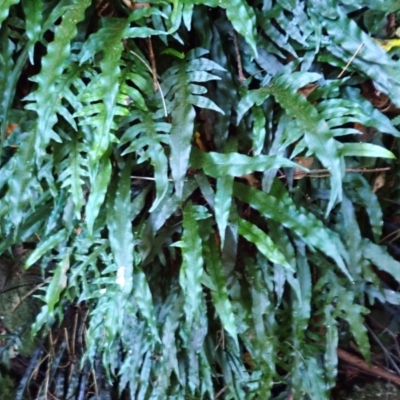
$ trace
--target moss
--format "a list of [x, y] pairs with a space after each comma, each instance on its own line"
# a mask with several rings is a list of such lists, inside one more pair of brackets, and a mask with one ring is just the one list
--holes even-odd
[[351, 389], [350, 393], [342, 392], [339, 397], [339, 400], [380, 400], [378, 399], [387, 400], [396, 400], [400, 399], [400, 389], [393, 385], [389, 383], [380, 381], [376, 381], [375, 383], [369, 384], [362, 386], [354, 385]]
[[31, 296], [24, 298], [40, 280], [37, 276], [28, 274], [21, 274], [23, 275], [13, 277], [10, 279], [0, 295], [0, 316], [3, 317], [2, 323], [9, 331], [14, 333], [23, 331], [20, 336], [21, 344], [18, 349], [18, 352], [25, 355], [29, 355], [36, 347], [31, 338], [30, 332], [30, 328], [40, 310], [41, 301]]
[[15, 400], [15, 386], [14, 382], [11, 378], [7, 376], [2, 376], [0, 373], [0, 400]]

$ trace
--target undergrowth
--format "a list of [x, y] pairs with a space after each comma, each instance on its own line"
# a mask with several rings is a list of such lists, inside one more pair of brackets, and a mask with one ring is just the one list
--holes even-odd
[[[46, 390], [59, 397], [102, 390], [89, 373], [99, 363], [108, 381], [116, 383], [118, 392], [131, 399], [242, 399], [263, 398], [328, 399], [337, 378], [339, 338], [348, 333], [362, 356], [370, 361], [370, 345], [364, 318], [373, 302], [399, 304], [400, 265], [381, 244], [384, 216], [398, 213], [399, 195], [398, 167], [399, 143], [400, 71], [396, 47], [388, 52], [377, 39], [387, 39], [387, 17], [395, 18], [400, 8], [397, 1], [207, 0], [156, 0], [147, 2], [71, 0], [4, 0], [0, 6], [0, 112], [1, 134], [0, 205], [0, 252], [9, 259], [16, 247], [30, 249], [24, 267], [41, 266], [47, 280], [37, 293], [44, 304], [32, 328], [38, 339], [60, 324], [69, 306], [84, 307], [82, 353], [69, 377], [55, 374], [69, 339], [53, 354], [37, 396], [46, 396]], [[28, 390], [29, 380], [23, 378], [16, 397]], [[86, 368], [88, 380], [83, 384], [78, 367]]]

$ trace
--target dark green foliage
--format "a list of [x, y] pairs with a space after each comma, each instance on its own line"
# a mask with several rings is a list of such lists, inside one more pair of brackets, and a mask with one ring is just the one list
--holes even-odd
[[[117, 382], [118, 392], [136, 399], [212, 399], [218, 394], [226, 399], [281, 398], [292, 392], [295, 399], [328, 399], [337, 377], [339, 332], [351, 334], [365, 360], [370, 360], [370, 345], [363, 319], [373, 301], [386, 302], [387, 288], [376, 271], [386, 272], [394, 285], [400, 283], [400, 265], [381, 243], [383, 216], [392, 201], [398, 206], [398, 184], [373, 191], [374, 174], [363, 174], [368, 169], [388, 167], [387, 178], [398, 179], [398, 118], [393, 122], [358, 87], [371, 79], [396, 107], [400, 102], [400, 65], [370, 37], [380, 29], [371, 22], [399, 9], [396, 1], [208, 0], [161, 0], [146, 2], [115, 1], [112, 14], [100, 16], [100, 2], [83, 0], [0, 2], [0, 116], [2, 149], [0, 163], [0, 251], [8, 255], [16, 245], [35, 245], [25, 262], [26, 269], [38, 263], [49, 277], [40, 297], [44, 304], [32, 330], [38, 337], [45, 336], [72, 303], [88, 307], [82, 367], [102, 365], [110, 382]], [[317, 177], [296, 162], [300, 156], [325, 175]], [[78, 388], [78, 375], [72, 375], [68, 397]], [[374, 136], [367, 143], [359, 127], [372, 129]]]

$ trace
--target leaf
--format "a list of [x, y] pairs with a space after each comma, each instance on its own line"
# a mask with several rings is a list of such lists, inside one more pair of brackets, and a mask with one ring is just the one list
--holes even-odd
[[34, 64], [33, 56], [34, 46], [36, 42], [40, 39], [42, 32], [42, 26], [41, 26], [43, 18], [43, 0], [24, 0], [23, 5], [25, 17], [26, 27], [26, 34], [29, 40], [29, 57], [31, 64]]
[[400, 8], [400, 4], [396, 1], [390, 0], [362, 0], [362, 4], [373, 10], [381, 11], [385, 13], [385, 14], [397, 12]]
[[20, 1], [18, 0], [2, 0], [0, 4], [0, 26], [7, 17], [8, 17], [9, 11], [12, 6], [13, 5], [18, 3]]
[[256, 43], [255, 24], [256, 20], [255, 15], [253, 8], [248, 5], [246, 1], [242, 0], [222, 0], [218, 2], [220, 7], [226, 8], [227, 16], [230, 21], [237, 32], [242, 35], [251, 48], [253, 56], [257, 58], [257, 48]]
[[215, 210], [215, 195], [208, 178], [207, 177], [202, 171], [200, 171], [196, 173], [195, 178], [202, 195], [212, 210]]
[[235, 182], [233, 192], [235, 197], [251, 206], [267, 218], [275, 220], [291, 230], [309, 246], [313, 248], [315, 247], [334, 260], [342, 272], [352, 281], [354, 280], [349, 273], [343, 261], [343, 257], [347, 257], [346, 252], [337, 234], [326, 227], [314, 215], [303, 209], [299, 210], [286, 193], [282, 193], [279, 197], [275, 197], [248, 186]]
[[180, 59], [184, 59], [185, 57], [184, 53], [182, 52], [180, 52], [173, 48], [166, 48], [159, 54], [168, 54], [176, 57]]
[[334, 311], [333, 305], [329, 304], [325, 305], [324, 312], [324, 316], [326, 331], [325, 335], [326, 339], [326, 345], [324, 357], [325, 366], [326, 372], [327, 370], [326, 376], [329, 388], [335, 387], [338, 371], [337, 367], [338, 363], [338, 357], [337, 353], [338, 343], [338, 324], [333, 315]]
[[103, 204], [107, 191], [111, 176], [111, 172], [112, 168], [110, 160], [106, 157], [102, 157], [99, 162], [98, 171], [97, 175], [94, 179], [85, 209], [86, 221], [89, 236], [93, 236], [93, 227], [96, 219], [99, 214], [101, 205]]
[[137, 267], [135, 270], [134, 279], [134, 298], [137, 304], [139, 309], [145, 320], [150, 329], [152, 339], [155, 341], [160, 341], [157, 326], [157, 322], [154, 313], [154, 309], [152, 294], [150, 290], [147, 278], [145, 274], [142, 270]]
[[[284, 49], [290, 53], [297, 58], [297, 55], [291, 44], [290, 44], [288, 40], [287, 33], [283, 34], [277, 27], [269, 23], [269, 18], [264, 18], [260, 16], [260, 24], [265, 33], [269, 39], [273, 41], [279, 48]], [[265, 50], [269, 50], [270, 52], [275, 54], [281, 56], [280, 52], [274, 51], [272, 49], [268, 49], [266, 45], [258, 49], [259, 54], [260, 56], [257, 62], [260, 63], [260, 57], [265, 56]], [[273, 72], [272, 75], [276, 75]], [[270, 58], [270, 54], [268, 54], [268, 55]]]
[[349, 324], [351, 333], [352, 333], [356, 341], [361, 353], [368, 363], [371, 363], [370, 356], [370, 347], [367, 329], [364, 324], [364, 314], [369, 313], [369, 310], [365, 307], [354, 303], [354, 292], [350, 291], [342, 291], [340, 294], [338, 303], [337, 307], [342, 310], [342, 314], [339, 315], [346, 320]]
[[362, 258], [361, 243], [362, 239], [360, 229], [357, 221], [354, 207], [351, 201], [345, 196], [343, 196], [341, 207], [341, 232], [347, 246], [349, 257], [349, 270], [354, 277], [359, 277], [362, 273]]
[[[338, 144], [334, 139], [326, 121], [320, 116], [318, 112], [303, 96], [296, 93], [300, 83], [302, 73], [293, 73], [289, 75], [282, 75], [275, 79], [271, 83], [268, 88], [270, 92], [291, 117], [295, 118], [298, 126], [300, 130], [304, 131], [304, 140], [310, 150], [330, 172], [331, 188], [330, 200], [326, 212], [327, 216], [336, 202], [341, 200], [342, 192], [343, 165], [340, 156]], [[305, 75], [306, 80], [314, 78], [312, 76]]]
[[25, 268], [28, 268], [38, 261], [40, 258], [61, 243], [67, 239], [67, 229], [62, 229], [57, 232], [52, 234], [47, 238], [39, 243], [33, 252], [29, 256], [25, 263]]
[[391, 275], [400, 283], [400, 263], [388, 254], [384, 246], [380, 246], [371, 242], [370, 240], [364, 238], [362, 242], [361, 248], [363, 256], [374, 264], [378, 269], [383, 271]]
[[189, 97], [189, 101], [194, 105], [200, 108], [204, 108], [208, 109], [213, 110], [222, 114], [224, 114], [223, 110], [214, 103], [214, 102], [207, 98], [203, 96], [197, 96], [199, 95], [195, 96], [191, 96]]
[[[97, 83], [99, 91], [98, 96], [102, 101], [102, 107], [97, 111], [90, 108], [84, 109], [87, 116], [94, 115], [94, 120], [90, 121], [95, 125], [96, 133], [93, 137], [91, 149], [88, 154], [92, 164], [95, 164], [109, 148], [110, 142], [115, 140], [111, 131], [113, 127], [114, 118], [120, 108], [117, 104], [118, 93], [119, 89], [119, 81], [121, 73], [120, 62], [123, 46], [122, 41], [124, 37], [125, 30], [130, 23], [125, 19], [108, 18], [103, 20], [104, 24], [102, 28], [91, 36], [93, 41], [86, 42], [87, 46], [82, 49], [82, 54], [92, 54], [96, 52], [102, 51], [105, 46], [109, 51], [103, 52], [103, 57], [100, 62], [101, 73], [98, 77]], [[90, 84], [87, 90], [91, 89]], [[84, 58], [82, 58], [81, 63], [83, 62]]]
[[257, 58], [256, 34], [255, 29], [256, 17], [252, 6], [249, 6], [245, 0], [181, 0], [185, 4], [203, 4], [212, 7], [220, 7], [226, 9], [227, 16], [236, 31], [243, 36], [251, 48], [253, 56]]
[[271, 95], [270, 91], [266, 88], [261, 88], [257, 90], [250, 90], [241, 98], [239, 103], [237, 107], [237, 123], [238, 125], [246, 112], [255, 105], [259, 106]]
[[199, 235], [198, 226], [195, 215], [195, 209], [193, 205], [189, 203], [185, 208], [183, 212], [183, 231], [181, 240], [178, 245], [182, 250], [182, 255], [183, 259], [179, 275], [179, 283], [185, 298], [184, 302], [185, 322], [185, 329], [189, 333], [195, 320], [199, 320], [199, 314], [200, 304], [202, 300], [202, 286], [201, 286], [203, 271], [203, 260], [201, 239]]
[[370, 143], [345, 143], [341, 145], [339, 152], [343, 156], [352, 156], [367, 157], [371, 157], [378, 158], [376, 157], [396, 159], [395, 155], [390, 151], [380, 146], [375, 145]]
[[277, 156], [268, 156], [260, 155], [252, 157], [237, 153], [227, 153], [225, 154], [213, 152], [204, 152], [194, 147], [191, 150], [190, 163], [193, 168], [202, 168], [207, 175], [214, 177], [221, 177], [226, 175], [239, 176], [249, 174], [255, 171], [264, 171], [273, 168], [287, 167], [306, 169], [291, 161], [283, 157]]
[[329, 41], [326, 47], [329, 52], [339, 58], [345, 60], [350, 59], [362, 43], [363, 47], [357, 52], [357, 56], [353, 58], [351, 67], [357, 69], [372, 79], [377, 86], [383, 93], [387, 94], [396, 106], [400, 106], [400, 74], [398, 70], [396, 62], [367, 34], [352, 20], [342, 14], [338, 20], [324, 19], [322, 22], [329, 36]]
[[322, 367], [318, 363], [317, 357], [310, 357], [305, 360], [304, 366], [300, 372], [300, 376], [303, 382], [304, 386], [304, 391], [308, 394], [310, 398], [315, 399], [327, 399], [329, 396], [328, 389], [325, 381], [323, 378], [323, 371]]
[[52, 315], [53, 314], [55, 305], [59, 302], [61, 292], [66, 288], [67, 284], [67, 276], [66, 274], [69, 269], [70, 265], [70, 256], [68, 252], [57, 266], [55, 270], [49, 285], [46, 291], [45, 300], [48, 308], [48, 312]]
[[46, 304], [42, 308], [41, 312], [38, 314], [34, 323], [32, 326], [32, 335], [36, 335], [37, 333], [45, 323], [54, 323], [54, 313], [56, 304], [60, 301], [60, 296], [63, 291], [67, 286], [67, 277], [66, 273], [68, 272], [70, 265], [70, 256], [68, 252], [62, 260], [56, 267], [53, 275], [49, 285], [46, 290], [46, 294], [44, 298]]
[[154, 175], [156, 183], [156, 197], [151, 208], [148, 212], [151, 212], [156, 209], [161, 202], [167, 194], [169, 186], [168, 175], [168, 161], [163, 148], [159, 143], [154, 143], [151, 147], [150, 145], [147, 152], [151, 158], [151, 162], [154, 168]]
[[286, 260], [282, 253], [278, 249], [268, 235], [255, 225], [243, 219], [239, 218], [238, 220], [239, 234], [249, 241], [255, 245], [258, 250], [262, 254], [269, 260], [273, 263], [279, 264], [292, 271], [294, 271], [292, 267]]
[[127, 161], [122, 171], [120, 172], [118, 181], [113, 184], [107, 200], [107, 226], [109, 233], [110, 246], [112, 251], [115, 264], [117, 268], [117, 283], [120, 287], [120, 291], [127, 295], [131, 293], [133, 286], [133, 274], [134, 262], [133, 251], [134, 245], [131, 221], [126, 217], [130, 215], [131, 202], [130, 183], [131, 162]]
[[170, 143], [171, 153], [170, 162], [171, 172], [174, 182], [177, 197], [181, 199], [182, 195], [184, 177], [189, 166], [189, 158], [191, 150], [191, 142], [194, 131], [194, 127], [195, 111], [193, 105], [209, 108], [222, 112], [222, 110], [210, 100], [193, 92], [195, 85], [181, 85], [177, 82], [206, 82], [220, 78], [205, 71], [216, 69], [223, 69], [214, 62], [200, 57], [208, 51], [201, 49], [195, 49], [187, 54], [185, 60], [170, 68], [163, 74], [163, 91], [166, 96], [172, 99], [172, 110], [171, 114], [172, 122], [172, 126], [170, 134]]
[[297, 93], [297, 90], [307, 84], [321, 77], [315, 73], [296, 72], [289, 74], [282, 74], [274, 78], [269, 85], [258, 90], [250, 91], [241, 101], [238, 107], [238, 122], [244, 113], [255, 104], [260, 105], [271, 93], [285, 110], [288, 115], [296, 119], [296, 123], [299, 131], [304, 133], [304, 140], [310, 151], [318, 157], [321, 162], [331, 173], [331, 194], [330, 199], [326, 213], [328, 214], [334, 205], [336, 201], [340, 200], [342, 191], [341, 183], [343, 172], [343, 162], [340, 156], [338, 143], [334, 140], [333, 133], [331, 132], [327, 123], [318, 112], [317, 109], [310, 104], [305, 97]]
[[35, 147], [36, 155], [39, 159], [44, 156], [44, 150], [51, 138], [59, 142], [59, 137], [53, 130], [53, 126], [57, 122], [57, 118], [53, 111], [53, 107], [48, 106], [58, 104], [59, 87], [57, 89], [57, 82], [65, 69], [65, 62], [70, 55], [70, 42], [76, 36], [77, 30], [76, 26], [84, 17], [86, 8], [91, 4], [91, 0], [83, 0], [68, 7], [63, 16], [62, 21], [55, 29], [54, 40], [47, 45], [47, 54], [42, 58], [41, 65], [41, 72], [31, 79], [38, 84], [38, 88], [32, 95], [35, 102], [29, 106], [37, 112], [37, 126], [35, 134]]
[[254, 11], [252, 7], [248, 6], [247, 2], [243, 0], [236, 0], [230, 1], [226, 0], [218, 1], [218, 5], [226, 9], [228, 19], [232, 22], [232, 24], [236, 31], [242, 35], [252, 49], [253, 56], [257, 58], [257, 52], [255, 36], [255, 16]]
[[81, 218], [81, 211], [84, 199], [82, 185], [83, 187], [84, 182], [82, 178], [87, 175], [87, 171], [82, 167], [85, 163], [81, 153], [84, 149], [83, 144], [79, 142], [79, 139], [74, 135], [70, 143], [69, 150], [69, 156], [61, 174], [60, 173], [58, 181], [62, 182], [61, 188], [68, 187], [72, 197], [75, 207], [75, 216], [79, 221]]
[[[168, 170], [168, 160], [165, 154], [164, 149], [160, 143], [162, 140], [166, 141], [165, 135], [161, 135], [157, 132], [169, 132], [171, 128], [170, 124], [153, 121], [154, 116], [149, 112], [139, 113], [141, 122], [126, 130], [120, 141], [120, 146], [130, 141], [132, 143], [124, 150], [123, 155], [127, 154], [131, 152], [135, 152], [141, 155], [139, 162], [140, 163], [150, 159], [151, 164], [154, 168], [154, 176], [156, 184], [156, 197], [150, 210], [148, 211], [153, 212], [163, 200], [167, 193], [169, 187]], [[139, 133], [142, 133], [140, 139], [136, 139]]]
[[[273, 340], [270, 335], [276, 330], [277, 326], [276, 316], [275, 312], [276, 310], [274, 302], [270, 300], [270, 288], [265, 278], [266, 271], [270, 271], [265, 258], [257, 256], [257, 260], [246, 262], [246, 269], [248, 274], [252, 279], [249, 296], [251, 294], [251, 306], [249, 318], [253, 321], [249, 332], [252, 332], [251, 345], [251, 349], [246, 342], [246, 347], [251, 351], [251, 355], [256, 363], [258, 369], [262, 369], [264, 373], [263, 380], [263, 388], [268, 393], [271, 389], [273, 385], [273, 381], [272, 377], [275, 373], [276, 349], [277, 341]], [[244, 298], [239, 300], [243, 302]]]
[[235, 342], [236, 346], [239, 348], [235, 318], [231, 302], [230, 302], [226, 285], [224, 273], [222, 267], [219, 251], [214, 238], [211, 234], [207, 242], [203, 244], [204, 256], [206, 263], [207, 270], [212, 286], [210, 288], [214, 306], [225, 330], [226, 330]]
[[[12, 100], [15, 94], [15, 88], [17, 79], [22, 71], [23, 65], [26, 61], [27, 53], [26, 49], [23, 53], [25, 60], [17, 64], [21, 64], [18, 71], [14, 63], [13, 56], [15, 49], [13, 42], [9, 39], [7, 25], [2, 30], [2, 34], [0, 37], [0, 49], [2, 56], [0, 60], [0, 89], [2, 93], [2, 100], [0, 103], [0, 121], [2, 121], [0, 133], [1, 140], [0, 155], [2, 155], [4, 140], [5, 142], [8, 126], [8, 114], [10, 110]], [[18, 60], [22, 61], [22, 55], [20, 55]]]
[[183, 20], [186, 27], [189, 32], [191, 29], [191, 23], [194, 5], [193, 3], [188, 3], [184, 5], [183, 10]]
[[12, 173], [8, 182], [8, 190], [5, 199], [7, 210], [9, 210], [12, 223], [15, 228], [14, 235], [16, 236], [18, 232], [18, 229], [25, 216], [26, 206], [30, 199], [32, 187], [37, 186], [37, 181], [33, 175], [33, 161], [31, 157], [35, 150], [34, 151], [35, 138], [33, 132], [26, 133], [24, 144], [18, 148], [13, 160], [13, 168]]
[[360, 203], [364, 206], [369, 218], [375, 241], [379, 242], [382, 234], [383, 220], [383, 215], [381, 206], [378, 198], [372, 189], [368, 181], [360, 174], [351, 173], [346, 175], [345, 180], [345, 188], [347, 196], [354, 202]]
[[[183, 180], [189, 165], [189, 159], [191, 148], [190, 142], [193, 134], [194, 126], [195, 111], [192, 105], [187, 102], [185, 94], [183, 92], [180, 97], [180, 105], [177, 105], [172, 112], [171, 115], [173, 122], [170, 137], [171, 154], [170, 163], [172, 177], [173, 177], [176, 190], [176, 194], [179, 199], [182, 195], [183, 187]], [[176, 103], [179, 104], [179, 99]]]
[[233, 182], [233, 177], [228, 175], [217, 178], [217, 182], [215, 198], [215, 217], [217, 224], [219, 232], [221, 243], [221, 248], [225, 247], [224, 246], [225, 240], [225, 234], [232, 202]]
[[264, 113], [261, 107], [254, 107], [252, 111], [254, 119], [253, 124], [253, 152], [255, 156], [260, 155], [263, 149], [266, 135], [266, 128], [265, 130], [266, 121]]
[[400, 137], [400, 132], [394, 127], [395, 123], [392, 121], [384, 114], [372, 105], [370, 101], [361, 96], [359, 88], [350, 87], [346, 87], [344, 91], [344, 95], [349, 98], [352, 103], [356, 103], [370, 119], [363, 124], [369, 126], [373, 126], [379, 130], [383, 132], [388, 133], [396, 137]]

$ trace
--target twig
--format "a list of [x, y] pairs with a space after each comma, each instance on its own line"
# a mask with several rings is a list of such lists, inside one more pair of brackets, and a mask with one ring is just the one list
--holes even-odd
[[227, 389], [227, 386], [224, 387], [215, 395], [214, 400], [219, 398]]
[[[296, 176], [296, 173], [294, 179], [301, 179], [305, 176], [308, 175], [306, 176], [317, 178], [321, 178], [330, 176], [329, 170], [327, 169], [312, 169], [307, 172], [305, 171], [301, 171], [301, 173]], [[383, 167], [381, 168], [375, 168], [371, 169], [363, 168], [351, 168], [345, 169], [345, 172], [348, 173], [356, 172], [359, 173], [373, 173], [378, 172], [387, 171], [391, 169], [390, 167]], [[286, 178], [286, 175], [281, 175], [278, 179], [282, 179]]]
[[78, 312], [75, 312], [74, 326], [73, 331], [72, 344], [71, 342], [72, 350], [72, 355], [75, 359], [75, 350], [76, 334], [77, 330], [78, 318], [79, 317]]
[[400, 231], [400, 229], [396, 229], [396, 230], [388, 234], [379, 241], [379, 243], [385, 242], [386, 241], [391, 237], [399, 233]]
[[[166, 105], [165, 100], [161, 86], [157, 80], [156, 82], [159, 90], [163, 106], [164, 112], [164, 116], [168, 118], [168, 114]], [[135, 56], [142, 62], [152, 75], [153, 77], [153, 71], [151, 67], [147, 64], [145, 60], [136, 53], [134, 51], [130, 50], [131, 53]], [[154, 82], [154, 77], [153, 80]]]
[[157, 71], [155, 59], [151, 37], [148, 37], [147, 40], [148, 47], [152, 73], [153, 79], [153, 81], [154, 91], [157, 92], [159, 85], [157, 75]]
[[362, 42], [357, 49], [344, 68], [338, 76], [337, 78], [341, 78], [342, 76], [353, 61], [364, 45], [364, 43]]
[[239, 47], [237, 37], [236, 31], [234, 29], [233, 34], [233, 38], [235, 50], [237, 66], [238, 70], [238, 79], [241, 84], [246, 80], [245, 76], [244, 76], [242, 64]]
[[10, 313], [13, 313], [18, 306], [28, 297], [47, 282], [51, 279], [47, 278], [46, 280], [37, 285], [30, 291], [26, 294], [20, 299], [19, 303], [18, 303], [11, 309]]
[[360, 358], [349, 353], [341, 349], [338, 349], [337, 352], [340, 359], [348, 363], [353, 366], [354, 366], [367, 373], [369, 373], [376, 377], [386, 379], [392, 383], [400, 386], [400, 376], [393, 373], [389, 372], [382, 368], [378, 366], [372, 365], [370, 368], [365, 361]]
[[372, 337], [382, 350], [387, 358], [389, 362], [391, 365], [392, 369], [396, 371], [396, 372], [400, 377], [400, 370], [396, 363], [393, 359], [391, 354], [390, 353], [384, 346], [378, 337], [368, 325], [366, 325], [367, 330], [368, 330]]
[[64, 331], [65, 341], [67, 349], [67, 351], [69, 355], [72, 354], [71, 351], [69, 343], [69, 337], [67, 328], [65, 326]]
[[[307, 175], [308, 177], [321, 178], [330, 176], [328, 169], [314, 169], [307, 172], [302, 170], [302, 175], [294, 178], [295, 179], [301, 179]], [[378, 172], [387, 171], [391, 169], [390, 167], [384, 167], [380, 168], [371, 169], [361, 168], [349, 168], [344, 171], [348, 173], [354, 172], [365, 173], [371, 173]], [[151, 177], [147, 177], [139, 176], [132, 175], [131, 178], [141, 180], [155, 181], [155, 178]], [[287, 178], [284, 174], [277, 178], [282, 179]], [[168, 179], [168, 181], [173, 182], [173, 179]], [[243, 176], [237, 178], [242, 178], [247, 179]], [[324, 176], [320, 174], [325, 173]]]
[[[131, 178], [142, 180], [155, 181], [155, 178], [151, 177], [135, 176], [131, 176]], [[172, 182], [175, 180], [171, 179], [168, 179], [168, 181]]]
[[98, 387], [97, 383], [96, 374], [94, 370], [94, 368], [92, 368], [91, 371], [91, 373], [93, 377], [94, 388], [96, 397], [97, 400], [99, 394]]

